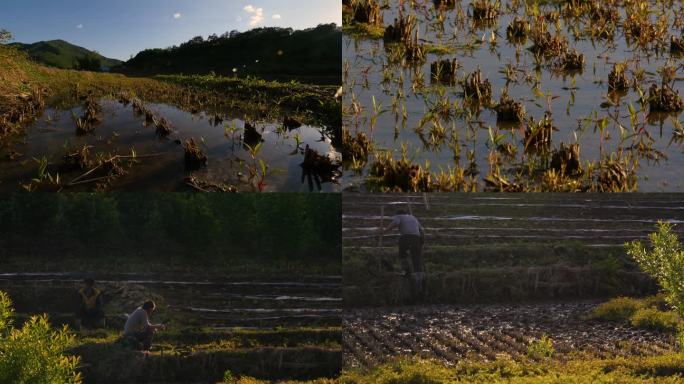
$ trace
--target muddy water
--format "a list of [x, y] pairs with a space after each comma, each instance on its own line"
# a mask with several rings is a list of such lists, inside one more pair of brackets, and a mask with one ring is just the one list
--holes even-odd
[[[87, 145], [92, 146], [90, 152], [93, 157], [96, 153], [130, 155], [132, 149], [141, 157], [126, 175], [115, 180], [111, 189], [115, 191], [177, 191], [190, 190], [183, 180], [192, 173], [185, 168], [183, 147], [179, 144], [190, 138], [194, 138], [208, 157], [207, 166], [193, 173], [200, 179], [215, 183], [235, 185], [241, 190], [253, 190], [248, 181], [249, 168], [255, 165], [242, 140], [244, 120], [226, 116], [222, 124], [214, 125], [206, 113], [191, 114], [169, 105], [157, 104], [146, 104], [152, 111], [170, 122], [174, 132], [164, 139], [157, 136], [153, 125], [145, 126], [143, 117], [135, 116], [131, 107], [110, 99], [101, 99], [102, 122], [96, 126], [93, 134], [77, 136], [72, 114], [82, 115], [82, 108], [63, 110], [48, 109], [38, 121], [27, 128], [25, 135], [17, 139], [10, 149], [22, 155], [13, 161], [7, 160], [10, 148], [0, 148], [0, 191], [15, 191], [38, 174], [38, 164], [34, 159], [48, 158], [50, 165], [49, 170], [52, 174], [59, 173], [64, 182], [70, 182], [86, 171], [63, 173], [58, 170], [67, 149], [75, 150]], [[321, 154], [340, 157], [319, 127], [303, 126], [293, 130], [283, 130], [280, 124], [258, 123], [254, 126], [262, 136], [263, 142], [257, 158], [265, 161], [270, 170], [265, 180], [265, 191], [285, 191], [296, 192], [309, 190], [308, 184], [301, 181], [302, 173], [303, 150], [307, 144]], [[328, 192], [339, 190], [338, 184], [322, 183], [322, 190]], [[93, 185], [83, 185], [67, 189], [76, 191], [89, 189]]]
[[[383, 40], [356, 39], [347, 35], [343, 36], [343, 59], [349, 66], [349, 74], [345, 81], [345, 104], [349, 107], [353, 95], [364, 110], [358, 119], [346, 115], [345, 123], [353, 133], [358, 129], [371, 136], [378, 150], [392, 150], [395, 159], [401, 158], [401, 144], [408, 145], [408, 158], [423, 166], [429, 161], [431, 171], [438, 171], [454, 165], [454, 151], [445, 143], [434, 148], [428, 147], [414, 130], [441, 92], [445, 92], [451, 104], [462, 101], [460, 85], [444, 87], [430, 83], [430, 64], [438, 59], [457, 58], [461, 65], [459, 77], [480, 67], [482, 75], [492, 83], [493, 100], [497, 102], [507, 81], [503, 72], [507, 64], [515, 65], [518, 82], [508, 84], [510, 97], [523, 101], [528, 115], [540, 120], [548, 108], [552, 111], [557, 132], [553, 132], [552, 145], [557, 148], [560, 143], [580, 143], [582, 162], [593, 161], [619, 148], [627, 149], [649, 134], [654, 140], [653, 148], [665, 155], [658, 163], [642, 158], [637, 172], [639, 191], [683, 191], [684, 184], [678, 176], [684, 164], [684, 156], [681, 143], [673, 142], [673, 119], [682, 118], [676, 115], [647, 116], [648, 110], [641, 110], [638, 101], [639, 95], [632, 89], [620, 99], [619, 106], [601, 107], [606, 100], [608, 75], [613, 63], [629, 59], [637, 61], [646, 72], [642, 87], [646, 93], [651, 83], [661, 82], [656, 70], [670, 59], [670, 53], [643, 52], [627, 44], [622, 29], [618, 28], [614, 42], [609, 44], [604, 41], [593, 42], [584, 37], [578, 41], [569, 36], [569, 47], [585, 54], [584, 72], [571, 74], [558, 73], [544, 67], [540, 70], [542, 95], [534, 93], [532, 85], [524, 82], [526, 74], [534, 75], [534, 56], [528, 49], [532, 44], [530, 40], [518, 45], [506, 41], [506, 28], [514, 16], [506, 10], [511, 1], [503, 1], [497, 25], [490, 27], [483, 26], [470, 31], [455, 25], [457, 11], [447, 10], [444, 31], [436, 25], [432, 1], [417, 1], [417, 9], [411, 12], [417, 16], [422, 41], [458, 49], [456, 53], [443, 55], [429, 54], [426, 63], [416, 68], [405, 68], [389, 62]], [[516, 162], [522, 161], [524, 134], [519, 127], [497, 124], [495, 111], [484, 109], [467, 122], [463, 118], [443, 119], [442, 124], [447, 130], [447, 143], [452, 135], [459, 136], [460, 166], [467, 167], [466, 153], [471, 150], [475, 152], [480, 177], [485, 176], [489, 169], [487, 158], [491, 146], [489, 128], [504, 136], [504, 141], [518, 147]], [[594, 123], [579, 122], [592, 115], [595, 120], [614, 115], [625, 130], [610, 120], [603, 141]], [[383, 10], [385, 26], [398, 16], [398, 2], [390, 2], [390, 8]], [[345, 178], [349, 185], [360, 186], [368, 172], [367, 166], [360, 177], [349, 170]], [[370, 118], [373, 113], [373, 97], [384, 112], [379, 116], [374, 131], [370, 131]], [[631, 127], [628, 107], [631, 103], [637, 111], [640, 121], [637, 127]], [[407, 97], [399, 101], [398, 115], [392, 111], [392, 98], [401, 92]], [[425, 89], [412, 89], [417, 72], [423, 74]], [[684, 91], [680, 69], [674, 90]], [[456, 3], [465, 13], [470, 12], [469, 2]], [[401, 104], [406, 106], [408, 118], [402, 125]], [[564, 34], [568, 36], [569, 26], [560, 18], [560, 26]], [[493, 31], [497, 36], [495, 47], [488, 42]], [[391, 77], [391, 81], [384, 82], [385, 70]], [[429, 122], [423, 136], [429, 138]], [[679, 37], [679, 31], [672, 29], [669, 33]], [[462, 47], [473, 42], [472, 50]], [[548, 5], [543, 11], [556, 9]], [[589, 25], [581, 25], [581, 29], [590, 29]], [[409, 2], [404, 2], [408, 15]], [[635, 131], [641, 134], [630, 137]]]

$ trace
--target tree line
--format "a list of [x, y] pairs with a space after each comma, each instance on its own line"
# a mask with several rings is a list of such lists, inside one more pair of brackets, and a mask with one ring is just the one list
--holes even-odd
[[296, 31], [290, 28], [258, 28], [245, 32], [231, 31], [221, 35], [211, 35], [207, 38], [197, 36], [182, 44], [164, 49], [150, 49], [142, 51], [126, 63], [111, 70], [118, 72], [140, 75], [173, 74], [209, 74], [268, 77], [273, 76], [324, 76], [334, 78], [339, 82], [341, 78], [341, 29], [334, 24], [325, 24], [314, 28]]
[[341, 238], [341, 202], [338, 194], [309, 195], [303, 194], [247, 194], [225, 195], [220, 194], [144, 193], [121, 194], [18, 194], [0, 198], [0, 257], [59, 257], [58, 252], [65, 251], [87, 257], [102, 255], [136, 255], [144, 257], [161, 257], [170, 252], [192, 259], [198, 257], [214, 258], [223, 256], [257, 258], [283, 261], [313, 258], [331, 261], [340, 260]]

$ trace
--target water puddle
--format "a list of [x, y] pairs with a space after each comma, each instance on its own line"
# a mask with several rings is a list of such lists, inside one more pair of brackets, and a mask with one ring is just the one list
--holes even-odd
[[[45, 159], [48, 164], [46, 170], [53, 176], [59, 173], [62, 184], [73, 184], [66, 190], [73, 191], [92, 190], [99, 180], [83, 176], [90, 168], [70, 169], [65, 166], [65, 154], [87, 147], [90, 158], [137, 155], [136, 162], [130, 166], [128, 157], [124, 160], [126, 174], [113, 179], [107, 189], [115, 191], [185, 191], [193, 189], [185, 183], [190, 175], [203, 182], [235, 186], [240, 190], [286, 191], [293, 192], [319, 190], [317, 183], [309, 183], [303, 172], [304, 151], [307, 146], [321, 155], [336, 159], [341, 158], [322, 128], [303, 125], [293, 129], [285, 129], [281, 123], [250, 123], [254, 129], [246, 129], [245, 121], [231, 116], [221, 115], [221, 122], [203, 112], [193, 114], [165, 104], [145, 104], [147, 109], [170, 123], [172, 133], [160, 137], [154, 123], [146, 123], [146, 117], [135, 114], [132, 106], [107, 98], [97, 101], [101, 108], [100, 119], [91, 133], [77, 135], [74, 118], [84, 114], [84, 108], [80, 107], [70, 110], [47, 109], [37, 121], [28, 127], [25, 134], [9, 147], [0, 150], [0, 192], [15, 191], [23, 184], [27, 184], [39, 174], [39, 160]], [[185, 160], [184, 143], [192, 138], [208, 159], [205, 166], [187, 167]], [[339, 191], [339, 186], [334, 182], [321, 181], [320, 190], [326, 192]], [[266, 174], [263, 178], [262, 160], [267, 167]], [[255, 155], [250, 149], [259, 146]]]
[[[551, 135], [552, 148], [558, 150], [560, 143], [579, 144], [581, 163], [594, 162], [619, 154], [638, 160], [635, 172], [639, 191], [683, 191], [684, 185], [679, 176], [684, 163], [680, 114], [650, 113], [648, 102], [641, 106], [639, 93], [632, 87], [620, 94], [608, 92], [608, 79], [615, 63], [626, 62], [630, 81], [635, 78], [648, 99], [650, 85], [661, 85], [660, 67], [679, 64], [669, 52], [669, 36], [680, 37], [680, 28], [671, 27], [678, 19], [679, 7], [667, 10], [652, 2], [652, 25], [666, 19], [666, 45], [655, 50], [652, 45], [645, 48], [626, 38], [622, 25], [629, 13], [621, 3], [609, 12], [619, 14], [618, 25], [611, 38], [590, 38], [596, 28], [587, 13], [569, 18], [558, 2], [541, 2], [536, 18], [527, 14], [524, 2], [502, 1], [496, 18], [489, 23], [472, 21], [472, 2], [456, 2], [455, 8], [437, 11], [432, 1], [394, 2], [380, 10], [386, 27], [402, 15], [414, 17], [418, 43], [427, 47], [426, 60], [407, 65], [398, 43], [347, 34], [343, 35], [343, 58], [346, 71], [344, 102], [349, 112], [343, 119], [353, 136], [362, 131], [375, 146], [375, 153], [388, 151], [399, 161], [403, 152], [408, 160], [423, 167], [428, 161], [433, 183], [439, 184], [434, 173], [447, 173], [457, 165], [465, 171], [466, 179], [472, 175], [482, 190], [486, 187], [485, 178], [497, 166], [512, 181], [514, 174], [513, 169], [533, 159], [525, 150], [525, 125], [497, 122], [497, 112], [491, 107], [469, 108], [464, 106], [462, 80], [479, 67], [482, 78], [490, 81], [493, 104], [497, 104], [504, 88], [512, 100], [523, 102], [527, 116], [539, 121], [549, 111], [555, 128]], [[531, 37], [517, 41], [507, 39], [507, 28], [515, 17], [538, 21], [530, 23], [533, 30], [542, 20], [552, 35], [558, 30], [568, 42], [568, 48], [584, 55], [585, 63], [582, 70], [557, 70], [547, 58], [537, 65]], [[432, 63], [456, 58], [458, 65], [456, 84], [440, 84], [431, 78]], [[361, 190], [371, 175], [371, 165], [378, 157], [371, 153], [366, 164], [348, 164], [344, 179]], [[672, 78], [671, 87], [676, 93], [684, 91], [680, 66]], [[608, 7], [608, 3], [594, 2], [600, 6]], [[501, 162], [492, 167], [494, 158]]]

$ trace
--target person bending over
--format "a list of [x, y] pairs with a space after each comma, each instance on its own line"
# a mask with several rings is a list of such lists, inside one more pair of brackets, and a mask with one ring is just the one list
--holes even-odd
[[84, 328], [91, 329], [104, 327], [105, 317], [103, 307], [103, 294], [101, 290], [95, 287], [95, 281], [91, 278], [86, 278], [83, 282], [83, 287], [78, 291], [80, 304], [79, 315], [77, 316], [80, 321], [79, 328]]
[[422, 257], [422, 247], [424, 243], [425, 232], [424, 229], [416, 217], [408, 213], [404, 209], [399, 209], [386, 229], [388, 231], [397, 228], [399, 231], [398, 250], [400, 259], [404, 270], [404, 274], [411, 279], [412, 283], [413, 295], [415, 299], [421, 299], [424, 291], [424, 265]]
[[152, 324], [149, 320], [156, 308], [155, 304], [152, 300], [148, 300], [141, 306], [136, 309], [133, 313], [129, 315], [124, 328], [124, 337], [128, 340], [133, 341], [137, 349], [145, 351], [149, 351], [151, 347], [152, 341], [154, 336], [158, 330], [167, 328], [162, 324]]

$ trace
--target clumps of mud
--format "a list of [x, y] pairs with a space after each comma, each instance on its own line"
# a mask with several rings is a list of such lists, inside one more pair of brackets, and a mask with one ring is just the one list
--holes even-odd
[[84, 114], [80, 117], [73, 117], [76, 125], [76, 131], [78, 135], [85, 135], [94, 131], [95, 127], [101, 120], [99, 116], [101, 110], [101, 106], [97, 102], [91, 94], [85, 101], [84, 108]]
[[536, 153], [549, 151], [551, 144], [552, 132], [556, 129], [553, 125], [551, 117], [547, 113], [540, 121], [535, 121], [534, 117], [530, 117], [525, 130], [525, 151], [528, 153]]
[[194, 138], [190, 138], [184, 142], [185, 160], [185, 165], [188, 170], [196, 170], [206, 165], [208, 159], [197, 143], [195, 142]]
[[320, 154], [315, 150], [306, 145], [304, 152], [304, 160], [300, 165], [302, 169], [302, 183], [307, 179], [309, 186], [309, 190], [313, 190], [313, 182], [315, 181], [317, 189], [321, 190], [321, 183], [326, 182], [337, 182], [337, 180], [341, 175], [341, 164], [336, 160], [328, 156]]
[[377, 0], [344, 0], [343, 5], [350, 8], [353, 19], [354, 22], [367, 24], [375, 26], [381, 26], [383, 23], [383, 17], [380, 5]]
[[498, 17], [500, 4], [498, 1], [493, 2], [489, 0], [474, 0], [470, 5], [472, 9], [472, 16], [475, 21], [489, 21], [494, 20]]
[[380, 179], [382, 187], [389, 191], [402, 192], [407, 192], [430, 191], [432, 187], [430, 172], [423, 169], [420, 165], [412, 163], [405, 157], [397, 161], [393, 159], [392, 155], [389, 153], [378, 153], [375, 160], [371, 165], [370, 170], [370, 175]]
[[253, 147], [258, 144], [264, 141], [261, 133], [259, 133], [254, 125], [248, 122], [244, 123], [243, 139], [243, 143]]
[[559, 148], [552, 152], [551, 168], [565, 176], [573, 176], [582, 173], [580, 157], [580, 147], [578, 143], [567, 145], [561, 142]]
[[465, 97], [486, 105], [491, 101], [492, 93], [492, 86], [488, 79], [482, 79], [482, 75], [479, 67], [477, 70], [469, 74], [462, 83], [463, 91]]
[[516, 16], [509, 24], [506, 29], [507, 37], [509, 40], [517, 42], [526, 39], [530, 31], [530, 24], [525, 20]]
[[567, 51], [561, 54], [560, 56], [554, 64], [556, 68], [566, 71], [579, 71], [581, 72], [584, 68], [585, 61], [584, 54], [582, 54], [573, 49], [572, 51]]
[[436, 61], [431, 64], [431, 77], [434, 82], [451, 85], [455, 85], [458, 79], [457, 72], [459, 67], [459, 63], [457, 59], [453, 57], [452, 61], [447, 59]]
[[651, 112], [678, 112], [684, 109], [684, 102], [681, 98], [678, 91], [676, 91], [667, 84], [663, 84], [659, 86], [653, 83], [649, 89], [649, 94], [648, 98], [649, 102], [649, 107]]
[[413, 35], [417, 24], [415, 16], [411, 14], [407, 16], [400, 14], [399, 18], [394, 20], [393, 24], [386, 27], [384, 33], [384, 40], [388, 42], [397, 42], [408, 43]]
[[223, 183], [218, 183], [200, 179], [200, 178], [195, 175], [191, 175], [185, 179], [185, 184], [197, 191], [206, 193], [215, 192], [230, 193], [234, 193], [238, 192], [238, 188], [232, 185], [228, 185]]
[[526, 114], [524, 104], [518, 101], [514, 101], [508, 94], [506, 89], [502, 94], [498, 105], [493, 108], [497, 113], [497, 122], [505, 122], [520, 123], [524, 121]]
[[626, 74], [626, 65], [623, 63], [615, 63], [612, 68], [608, 78], [608, 87], [609, 91], [616, 92], [623, 92], [629, 89], [629, 82], [628, 78]]
[[35, 118], [45, 107], [45, 101], [42, 91], [32, 90], [34, 91], [18, 94], [20, 95], [0, 95], [0, 141], [14, 133], [18, 132], [21, 126]]
[[616, 154], [612, 154], [608, 157], [602, 159], [599, 165], [599, 171], [597, 179], [598, 189], [601, 192], [633, 192], [637, 190], [636, 168], [635, 164], [632, 160], [630, 155], [620, 152]]
[[342, 151], [343, 159], [348, 160], [365, 161], [373, 148], [373, 145], [364, 132], [358, 131], [356, 136], [352, 136], [347, 129], [343, 129], [343, 134]]

